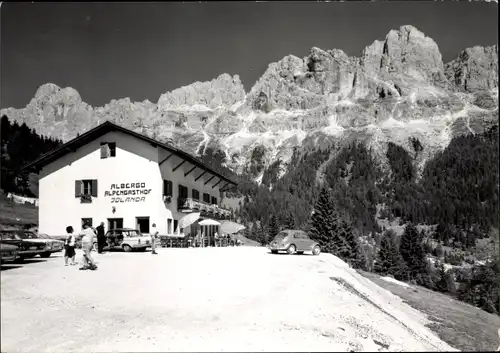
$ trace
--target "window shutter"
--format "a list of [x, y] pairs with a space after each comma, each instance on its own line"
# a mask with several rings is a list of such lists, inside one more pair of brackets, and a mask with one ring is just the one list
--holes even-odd
[[75, 180], [75, 197], [80, 197], [82, 193], [82, 181], [80, 180]]
[[96, 180], [92, 180], [91, 185], [91, 196], [96, 197], [98, 196], [98, 181]]
[[109, 150], [109, 149], [107, 144], [104, 144], [100, 146], [101, 158], [107, 158], [109, 153], [108, 154]]
[[109, 153], [110, 157], [115, 157], [116, 155], [116, 143], [114, 142], [109, 144]]
[[168, 196], [168, 182], [167, 180], [163, 180], [163, 194], [164, 196]]
[[171, 196], [173, 195], [173, 185], [172, 181], [168, 181], [167, 185], [168, 187], [168, 195]]

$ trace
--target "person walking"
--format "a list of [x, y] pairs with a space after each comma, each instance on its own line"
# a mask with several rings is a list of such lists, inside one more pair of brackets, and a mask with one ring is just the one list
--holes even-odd
[[75, 245], [76, 239], [73, 233], [74, 231], [72, 226], [68, 226], [66, 227], [67, 237], [65, 243], [65, 256], [64, 254], [65, 262], [65, 266], [68, 266], [68, 262], [70, 258], [71, 260], [71, 265], [76, 265], [75, 258], [76, 254], [75, 249]]
[[152, 224], [153, 232], [151, 233], [151, 237], [152, 253], [150, 253], [154, 255], [158, 254], [156, 251], [156, 244], [159, 232], [158, 231], [156, 228], [156, 224], [154, 223]]
[[98, 249], [98, 253], [101, 254], [103, 253], [103, 249], [105, 245], [106, 240], [105, 233], [104, 222], [100, 222], [102, 223], [96, 228], [97, 234]]
[[215, 242], [215, 246], [218, 247], [220, 247], [219, 238], [218, 232], [216, 231], [214, 235]]
[[91, 253], [93, 246], [95, 234], [93, 229], [86, 223], [83, 226], [83, 230], [81, 234], [82, 238], [83, 261], [83, 265], [79, 270], [85, 270], [89, 269], [92, 270], [96, 270], [97, 268], [96, 264], [91, 255]]

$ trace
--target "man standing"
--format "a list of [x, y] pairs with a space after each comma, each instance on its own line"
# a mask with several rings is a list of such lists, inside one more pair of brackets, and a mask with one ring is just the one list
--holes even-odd
[[106, 240], [105, 235], [104, 222], [100, 222], [102, 223], [96, 228], [97, 232], [98, 251], [99, 255], [103, 253], [103, 249], [105, 245]]
[[93, 246], [95, 234], [92, 228], [86, 223], [83, 226], [83, 230], [81, 234], [82, 239], [83, 261], [83, 265], [79, 270], [85, 270], [89, 269], [92, 270], [96, 270], [97, 268], [93, 259], [91, 253]]
[[151, 240], [152, 250], [152, 254], [158, 254], [156, 251], [156, 243], [158, 236], [159, 233], [157, 229], [156, 230], [156, 225], [154, 222], [152, 225], [153, 230], [151, 233]]

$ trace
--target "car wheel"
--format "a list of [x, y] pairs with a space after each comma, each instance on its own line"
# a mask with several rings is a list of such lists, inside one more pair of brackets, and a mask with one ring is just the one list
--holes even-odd
[[317, 244], [313, 249], [312, 251], [313, 255], [317, 256], [318, 255], [319, 255], [321, 251], [319, 246]]
[[304, 251], [297, 251], [297, 254], [300, 255], [304, 254]]
[[132, 251], [132, 247], [129, 245], [126, 244], [122, 246], [124, 251], [126, 252], [130, 252]]
[[295, 253], [296, 251], [296, 246], [292, 244], [292, 245], [289, 246], [287, 250], [287, 253], [291, 255]]
[[279, 252], [276, 250], [271, 250], [272, 255], [273, 254], [277, 254]]
[[45, 253], [40, 254], [40, 257], [43, 258], [49, 258], [51, 255], [51, 253], [49, 252]]

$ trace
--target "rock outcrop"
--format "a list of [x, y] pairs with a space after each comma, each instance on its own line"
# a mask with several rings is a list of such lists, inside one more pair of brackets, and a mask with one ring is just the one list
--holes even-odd
[[356, 140], [365, 140], [382, 159], [388, 141], [396, 142], [410, 149], [408, 136], [418, 138], [425, 149], [420, 158], [428, 158], [437, 150], [444, 147], [454, 135], [479, 131], [485, 127], [498, 122], [498, 46], [467, 48], [454, 60], [444, 66], [438, 46], [435, 42], [413, 26], [403, 26], [396, 30], [391, 30], [383, 41], [377, 40], [365, 48], [360, 57], [350, 57], [340, 49], [324, 50], [314, 46], [306, 58], [289, 55], [270, 65], [247, 94], [237, 75], [223, 74], [209, 82], [197, 82], [161, 95], [158, 102], [133, 102], [128, 98], [114, 100], [102, 107], [92, 107], [83, 101], [76, 90], [47, 84], [40, 87], [31, 101], [24, 109], [3, 109], [1, 113], [20, 123], [25, 122], [40, 133], [68, 140], [106, 120], [114, 122], [157, 139], [170, 142], [193, 153], [202, 153], [208, 147], [221, 149], [225, 153], [228, 166], [239, 172], [262, 169], [253, 167], [252, 151], [261, 151], [260, 162], [266, 165], [280, 158], [286, 163], [294, 147], [301, 146], [307, 150], [313, 146]]
[[456, 59], [447, 64], [445, 72], [448, 79], [457, 86], [467, 92], [475, 92], [483, 90], [492, 90], [498, 88], [498, 46], [494, 46], [486, 47], [476, 46], [472, 48], [468, 48], [461, 52]]

